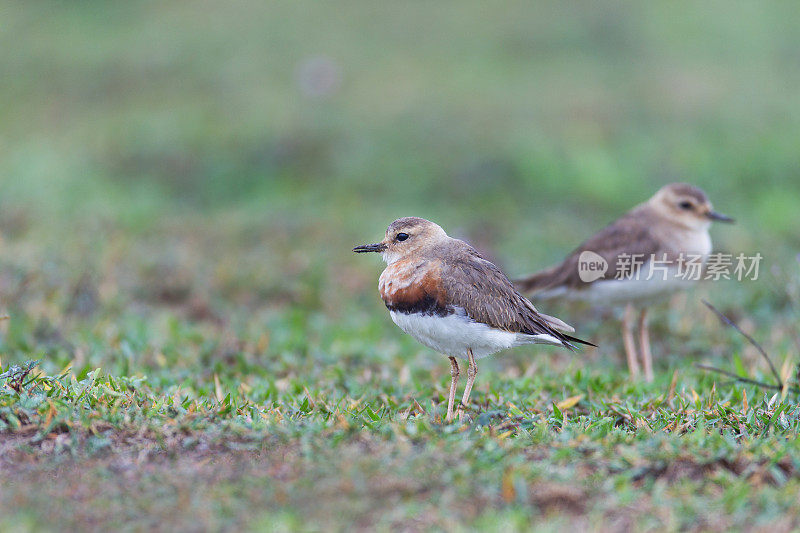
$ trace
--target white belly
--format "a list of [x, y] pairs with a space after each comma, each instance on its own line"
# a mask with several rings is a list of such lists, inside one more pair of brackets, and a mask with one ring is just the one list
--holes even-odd
[[528, 335], [508, 332], [492, 328], [485, 324], [473, 321], [461, 311], [444, 317], [434, 315], [408, 314], [390, 311], [391, 318], [400, 328], [426, 346], [442, 354], [463, 359], [467, 359], [467, 350], [471, 348], [475, 358], [482, 358], [501, 350], [524, 344], [540, 343], [561, 345], [561, 341], [549, 335]]

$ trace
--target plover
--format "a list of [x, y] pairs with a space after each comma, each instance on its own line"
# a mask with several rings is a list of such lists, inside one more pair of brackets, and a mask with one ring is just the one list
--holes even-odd
[[464, 241], [449, 237], [439, 225], [421, 218], [405, 217], [390, 223], [382, 242], [354, 247], [353, 252], [379, 252], [387, 264], [379, 279], [379, 292], [395, 324], [424, 345], [449, 357], [451, 368], [451, 382], [446, 420], [452, 420], [459, 370], [457, 358], [468, 361], [467, 381], [461, 404], [467, 406], [477, 371], [476, 360], [504, 349], [526, 344], [549, 344], [575, 349], [574, 343], [591, 344], [561, 332], [573, 332], [574, 328], [556, 318], [538, 312], [531, 302], [520, 294], [505, 275], [492, 263], [486, 260], [471, 246]]
[[712, 248], [709, 230], [712, 221], [733, 222], [732, 218], [714, 211], [705, 193], [697, 187], [683, 183], [672, 183], [661, 188], [655, 195], [585, 241], [561, 263], [516, 282], [521, 291], [534, 293], [541, 299], [555, 298], [584, 301], [596, 304], [625, 305], [622, 334], [629, 370], [634, 378], [639, 374], [639, 367], [633, 331], [635, 307], [641, 307], [638, 322], [641, 355], [646, 381], [653, 380], [652, 357], [646, 319], [649, 302], [685, 287], [698, 279]]

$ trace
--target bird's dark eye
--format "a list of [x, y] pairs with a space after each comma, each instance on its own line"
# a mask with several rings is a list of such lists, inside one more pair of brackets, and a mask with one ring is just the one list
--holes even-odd
[[404, 241], [409, 238], [409, 235], [406, 233], [402, 233], [402, 232], [397, 234], [396, 239], [398, 241]]
[[686, 210], [690, 210], [693, 206], [691, 202], [685, 201], [683, 201], [678, 204], [681, 209]]

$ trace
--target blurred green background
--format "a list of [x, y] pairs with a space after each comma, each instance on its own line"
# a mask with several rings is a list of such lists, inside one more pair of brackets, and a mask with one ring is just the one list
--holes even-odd
[[[800, 341], [800, 4], [793, 2], [411, 2], [0, 1], [0, 316], [0, 372], [19, 362], [39, 358], [41, 375], [18, 391], [0, 384], [0, 529], [242, 529], [400, 529], [560, 530], [796, 530], [798, 478], [796, 402], [771, 399], [772, 391], [735, 385], [691, 365], [701, 361], [766, 381], [773, 379], [758, 351], [701, 306], [705, 296], [762, 343], [785, 378], [795, 373]], [[397, 216], [421, 215], [474, 244], [513, 278], [553, 264], [595, 231], [673, 180], [704, 187], [717, 209], [739, 221], [711, 229], [717, 250], [764, 255], [758, 281], [707, 283], [657, 308], [650, 319], [657, 380], [650, 384], [628, 381], [614, 311], [536, 302], [540, 309], [576, 325], [578, 335], [601, 345], [574, 353], [545, 347], [522, 347], [483, 362], [473, 395], [476, 425], [439, 425], [450, 377], [448, 362], [394, 327], [377, 293], [380, 258], [354, 255], [352, 246], [377, 240]]]
[[[97, 330], [97, 312], [112, 317], [180, 307], [191, 320], [269, 317], [299, 308], [337, 319], [383, 314], [375, 289], [379, 261], [351, 254], [352, 245], [378, 240], [389, 222], [402, 215], [431, 218], [455, 236], [467, 238], [516, 277], [553, 263], [593, 232], [670, 181], [688, 181], [704, 188], [718, 209], [737, 218], [738, 225], [711, 230], [718, 250], [764, 253], [762, 290], [732, 286], [716, 296], [741, 304], [768, 294], [768, 313], [787, 305], [786, 272], [796, 272], [800, 219], [800, 48], [797, 35], [799, 5], [738, 3], [512, 3], [490, 6], [482, 2], [399, 3], [211, 2], [5, 2], [0, 9], [0, 232], [2, 240], [1, 304], [30, 320], [41, 338], [59, 338], [59, 328], [80, 322]], [[6, 357], [21, 358], [23, 327], [7, 326]], [[64, 363], [74, 357], [79, 343], [65, 342]]]

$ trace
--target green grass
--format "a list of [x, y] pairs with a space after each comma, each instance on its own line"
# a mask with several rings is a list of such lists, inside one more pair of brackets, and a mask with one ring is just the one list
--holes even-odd
[[[800, 295], [799, 219], [800, 70], [793, 5], [523, 5], [489, 9], [482, 3], [405, 4], [257, 2], [228, 6], [140, 2], [0, 4], [0, 161], [0, 312], [10, 316], [0, 326], [0, 530], [112, 529], [249, 530], [389, 529], [792, 530], [800, 526], [796, 503], [800, 471], [797, 398], [736, 383], [694, 367], [702, 362], [768, 381], [772, 378], [758, 352], [699, 303], [706, 297], [763, 344], [783, 375], [796, 381]], [[378, 258], [353, 255], [352, 245], [375, 241], [398, 215], [423, 215], [478, 246], [514, 276], [550, 265], [591, 233], [666, 182], [681, 179], [703, 186], [719, 210], [737, 218], [739, 224], [712, 229], [716, 249], [765, 255], [759, 281], [710, 283], [655, 308], [651, 326], [658, 378], [650, 385], [627, 380], [614, 310], [539, 303], [539, 307], [568, 321], [601, 348], [571, 353], [550, 348], [519, 348], [480, 362], [469, 425], [441, 423], [449, 380], [449, 363], [394, 327], [377, 295]], [[324, 56], [338, 69], [338, 84], [324, 97], [305, 94], [297, 79], [309, 59]], [[20, 380], [28, 361], [41, 361]]]
[[[512, 377], [515, 371], [482, 373], [475, 395], [474, 425], [440, 424], [447, 384], [445, 364], [432, 383], [429, 374], [412, 372], [406, 384], [376, 367], [343, 363], [335, 369], [313, 369], [284, 377], [266, 370], [239, 382], [236, 376], [174, 380], [116, 377], [96, 370], [79, 379], [69, 373], [58, 376], [39, 375], [22, 380], [21, 392], [3, 391], [0, 416], [7, 437], [3, 468], [9, 483], [0, 500], [4, 506], [21, 505], [6, 522], [9, 526], [22, 516], [35, 525], [56, 523], [65, 528], [89, 524], [184, 527], [198, 519], [203, 527], [268, 524], [277, 517], [291, 525], [313, 528], [353, 522], [368, 527], [451, 526], [458, 523], [501, 529], [501, 524], [613, 528], [705, 528], [751, 527], [796, 519], [795, 496], [798, 486], [798, 408], [795, 401], [732, 385], [719, 390], [708, 376], [676, 372], [674, 390], [666, 378], [651, 386], [632, 385], [611, 373], [570, 369], [560, 373], [545, 369], [533, 375]], [[53, 470], [55, 482], [31, 491]]]

